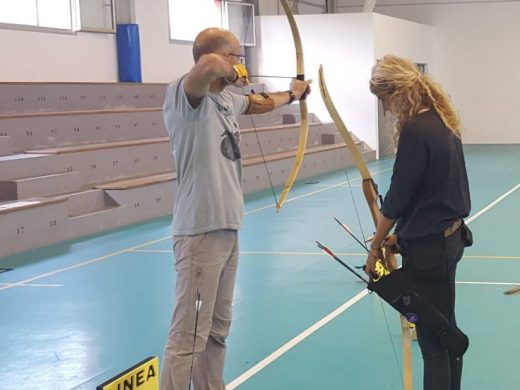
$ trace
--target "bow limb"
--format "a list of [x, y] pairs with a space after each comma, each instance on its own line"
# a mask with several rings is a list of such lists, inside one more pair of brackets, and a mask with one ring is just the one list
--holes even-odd
[[[306, 100], [303, 96], [299, 101], [300, 113], [300, 133], [295, 161], [292, 167], [285, 185], [276, 206], [276, 211], [279, 212], [288, 195], [289, 192], [295, 181], [302, 163], [307, 144], [308, 134], [308, 112]], [[291, 30], [294, 42], [296, 53], [297, 79], [304, 80], [304, 72], [303, 51], [299, 31], [294, 16], [290, 7], [286, 0], [280, 0], [286, 14]]]
[[[377, 229], [379, 214], [379, 208], [377, 202], [380, 197], [377, 186], [374, 181], [363, 158], [359, 149], [355, 143], [346, 126], [340, 116], [330, 96], [324, 77], [323, 65], [320, 65], [319, 72], [319, 81], [320, 91], [325, 105], [336, 127], [342, 136], [351, 154], [363, 180], [362, 188], [370, 210], [374, 225]], [[396, 269], [397, 266], [394, 254], [389, 251], [384, 251], [386, 267], [391, 270]]]
[[[323, 66], [320, 64], [319, 73], [319, 81], [320, 91], [325, 105], [336, 127], [342, 136], [354, 160], [363, 180], [363, 191], [366, 199], [376, 228], [378, 224], [379, 208], [376, 202], [380, 196], [377, 187], [359, 150], [331, 99], [324, 79]], [[405, 390], [412, 390], [413, 384], [412, 376], [411, 343], [410, 328], [406, 319], [401, 315], [401, 323], [403, 354], [403, 384]], [[390, 250], [383, 250], [383, 256], [386, 267], [390, 270], [396, 269], [397, 267], [395, 256]]]
[[323, 66], [320, 64], [319, 73], [319, 81], [320, 91], [325, 105], [335, 125], [345, 142], [361, 175], [363, 182], [362, 186], [364, 194], [368, 204], [372, 217], [375, 226], [377, 226], [379, 210], [377, 203], [379, 197], [379, 193], [377, 187], [359, 150], [346, 126], [340, 116], [330, 96], [324, 77]]

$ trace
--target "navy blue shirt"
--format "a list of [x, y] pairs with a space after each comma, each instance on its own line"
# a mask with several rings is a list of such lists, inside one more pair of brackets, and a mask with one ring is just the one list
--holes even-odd
[[461, 140], [447, 128], [434, 110], [430, 110], [417, 116], [406, 123], [400, 134], [390, 187], [385, 197], [381, 210], [384, 216], [397, 221], [396, 232], [400, 239], [406, 240], [418, 238], [442, 232], [456, 220], [469, 215], [471, 205], [468, 181]]

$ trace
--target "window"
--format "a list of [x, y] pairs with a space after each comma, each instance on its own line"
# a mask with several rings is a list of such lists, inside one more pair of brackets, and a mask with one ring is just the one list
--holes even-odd
[[116, 25], [115, 16], [115, 5], [113, 0], [78, 0], [79, 4], [79, 19], [78, 23], [81, 31], [102, 32], [115, 32]]
[[73, 25], [72, 12], [70, 0], [0, 0], [0, 23], [16, 25], [32, 26], [46, 28], [51, 28], [69, 30], [73, 30]]
[[76, 31], [115, 32], [115, 13], [114, 0], [0, 0], [0, 23], [5, 25], [1, 27], [14, 28], [43, 29], [55, 29], [67, 31]]
[[37, 7], [38, 21], [39, 22], [38, 26], [42, 27], [64, 29], [72, 30], [71, 5], [69, 0], [36, 0]]
[[254, 11], [253, 4], [234, 2], [226, 2], [224, 20], [223, 26], [235, 34], [242, 46], [254, 46], [255, 44]]
[[210, 27], [219, 27], [228, 29], [236, 35], [243, 46], [251, 46], [255, 45], [254, 12], [253, 4], [238, 1], [200, 0], [169, 0], [169, 8], [170, 40], [176, 40], [193, 42], [197, 34], [204, 29]]
[[14, 2], [9, 0], [0, 0], [0, 22], [3, 23], [15, 24], [36, 25], [38, 20], [37, 15], [37, 9], [35, 0], [19, 0]]
[[210, 27], [222, 27], [222, 2], [217, 0], [169, 0], [170, 39], [174, 40], [189, 41], [193, 41], [198, 33], [205, 28]]

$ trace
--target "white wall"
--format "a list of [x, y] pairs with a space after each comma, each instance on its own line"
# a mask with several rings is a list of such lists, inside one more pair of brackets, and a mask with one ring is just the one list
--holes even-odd
[[[0, 81], [57, 81], [114, 82], [118, 81], [116, 34], [92, 33], [80, 32], [76, 34], [46, 33], [31, 31], [0, 29], [0, 44], [2, 55], [0, 63]], [[190, 43], [170, 43], [169, 36], [167, 0], [153, 1], [135, 0], [135, 21], [139, 25], [142, 71], [143, 82], [168, 82], [186, 72], [193, 64]]]
[[372, 14], [374, 19], [374, 27], [375, 59], [380, 58], [389, 53], [409, 58], [413, 60], [417, 63], [424, 63], [432, 65], [434, 61], [433, 41], [434, 35], [434, 28], [426, 25], [400, 19], [379, 14]]
[[[463, 139], [464, 143], [520, 143], [520, 111], [518, 107], [520, 100], [517, 93], [520, 88], [520, 73], [518, 69], [520, 62], [519, 42], [520, 38], [520, 2], [469, 2], [454, 4], [446, 4], [441, 0], [430, 0], [428, 5], [407, 5], [405, 0], [398, 6], [389, 6], [387, 0], [378, 0], [374, 12], [433, 26], [433, 58], [429, 65], [430, 74], [439, 81], [450, 95], [460, 112], [464, 126]], [[362, 8], [360, 0], [336, 0], [338, 12], [360, 12]], [[276, 13], [278, 0], [261, 0], [259, 10], [271, 13]], [[393, 29], [387, 29], [387, 34], [379, 34], [379, 39], [391, 38]], [[395, 41], [395, 45], [400, 45], [402, 41]], [[397, 53], [398, 47], [392, 50]]]
[[434, 26], [433, 46], [434, 50], [433, 65], [430, 69], [432, 76], [439, 81], [450, 95], [460, 112], [464, 127], [463, 139], [465, 143], [520, 143], [520, 116], [518, 92], [520, 88], [520, 52], [519, 48], [520, 34], [520, 2], [492, 2], [486, 3], [433, 4], [427, 5], [390, 6], [376, 5], [375, 11], [381, 13]]
[[[520, 143], [520, 114], [517, 92], [520, 88], [520, 50], [518, 50], [520, 33], [520, 2], [477, 3], [392, 6], [376, 6], [376, 12], [434, 26], [433, 43], [433, 59], [429, 66], [432, 74], [447, 90], [460, 110], [465, 127], [464, 141], [468, 143]], [[3, 50], [0, 65], [0, 81], [117, 81], [117, 61], [115, 36], [111, 34], [81, 33], [70, 35], [0, 29], [0, 46]], [[136, 20], [140, 28], [143, 82], [167, 82], [187, 71], [192, 64], [191, 45], [168, 42], [167, 0], [135, 0]], [[330, 52], [330, 59], [321, 59], [326, 67], [326, 78], [334, 98], [338, 93], [337, 81], [347, 82], [345, 72], [334, 73], [334, 60], [347, 64], [352, 61], [345, 52], [333, 53], [330, 37], [336, 40], [349, 39], [346, 34], [364, 36], [366, 30], [355, 32], [347, 26], [312, 25], [309, 21], [309, 31], [303, 39], [311, 54], [317, 48]], [[383, 23], [379, 25], [377, 15], [374, 20], [376, 57], [386, 51], [397, 52], [414, 37], [399, 33], [399, 39], [395, 35], [397, 26]], [[273, 13], [278, 11], [278, 0], [261, 0], [259, 11]], [[307, 66], [316, 69], [320, 59], [316, 58]], [[358, 104], [352, 100], [343, 102], [346, 107]], [[355, 121], [350, 127], [361, 127], [362, 123]], [[324, 41], [318, 43], [314, 37], [323, 37]], [[339, 6], [345, 0], [338, 0]]]
[[[372, 14], [374, 19], [374, 33], [375, 51], [374, 55], [375, 59], [380, 58], [387, 54], [393, 54], [408, 58], [417, 63], [424, 63], [430, 65], [433, 63], [433, 34], [434, 32], [432, 27], [379, 14]], [[389, 153], [393, 153], [394, 146], [393, 139], [393, 128], [391, 118], [384, 119], [379, 117], [379, 139], [380, 144], [377, 145], [378, 155], [385, 155]], [[376, 105], [375, 110], [376, 112], [375, 117], [382, 114]]]
[[[389, 52], [393, 52], [423, 62], [432, 62], [432, 28], [427, 26], [386, 16], [366, 13], [357, 14], [297, 15], [296, 20], [300, 31], [305, 58], [306, 78], [314, 79], [313, 92], [308, 99], [309, 111], [315, 113], [323, 120], [328, 120], [329, 116], [320, 96], [318, 81], [318, 66], [323, 63], [325, 78], [329, 91], [335, 105], [348, 128], [372, 147], [378, 149], [377, 116], [377, 99], [369, 92], [368, 83], [375, 59]], [[258, 19], [257, 33], [258, 45], [251, 53], [252, 63], [252, 73], [262, 75], [280, 75], [295, 76], [295, 57], [292, 36], [285, 16], [263, 16]], [[263, 80], [272, 90], [287, 90], [288, 80], [278, 81], [268, 78]]]
[[150, 82], [167, 82], [177, 78], [189, 70], [193, 64], [192, 49], [192, 43], [188, 42], [183, 43], [177, 42], [170, 42], [169, 37], [168, 6], [168, 0], [163, 0], [159, 1], [139, 0], [135, 0], [135, 9], [136, 22], [139, 26], [140, 30], [141, 52], [141, 60], [143, 81]]
[[[301, 36], [303, 47], [306, 78], [314, 80], [313, 91], [308, 98], [309, 112], [314, 112], [323, 120], [328, 120], [329, 116], [320, 96], [318, 81], [318, 65], [323, 64], [325, 77], [331, 96], [339, 112], [349, 129], [365, 140], [372, 146], [376, 146], [375, 125], [373, 114], [375, 102], [368, 89], [368, 81], [374, 56], [372, 16], [368, 14], [330, 15], [300, 15], [295, 17]], [[252, 73], [275, 76], [280, 75], [295, 77], [296, 65], [293, 39], [286, 16], [262, 16], [257, 19], [257, 45], [252, 54]], [[268, 85], [270, 90], [287, 90], [290, 80], [262, 79]]]
[[117, 65], [115, 35], [109, 34], [81, 33], [76, 35], [70, 34], [38, 33], [38, 32], [0, 29], [0, 46], [1, 50], [0, 73], [0, 81], [117, 81]]

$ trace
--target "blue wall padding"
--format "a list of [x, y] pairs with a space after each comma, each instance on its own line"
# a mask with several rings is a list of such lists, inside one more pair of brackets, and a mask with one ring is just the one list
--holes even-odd
[[137, 24], [117, 24], [116, 34], [117, 38], [118, 68], [120, 82], [142, 82], [140, 50], [139, 29]]

